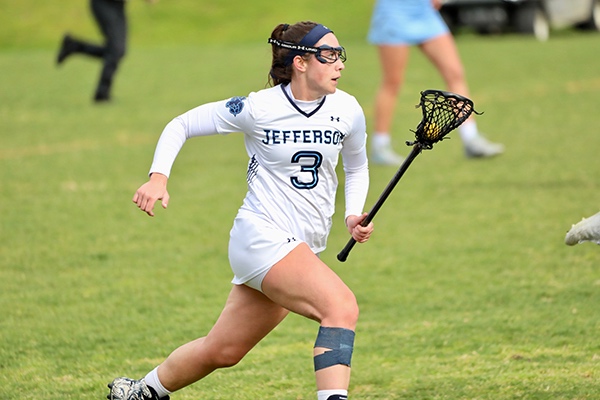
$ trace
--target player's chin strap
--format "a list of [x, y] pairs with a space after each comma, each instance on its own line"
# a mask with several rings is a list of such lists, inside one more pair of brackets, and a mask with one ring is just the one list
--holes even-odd
[[349, 329], [344, 328], [326, 327], [320, 326], [314, 347], [320, 347], [330, 349], [323, 353], [314, 357], [314, 367], [316, 371], [336, 365], [345, 365], [350, 367], [353, 350], [355, 332]]

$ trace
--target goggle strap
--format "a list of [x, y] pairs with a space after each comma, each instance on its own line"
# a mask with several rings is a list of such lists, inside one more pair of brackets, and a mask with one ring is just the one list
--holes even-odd
[[277, 46], [290, 50], [296, 51], [304, 53], [310, 52], [311, 53], [317, 53], [321, 50], [315, 47], [302, 45], [276, 39], [272, 38], [269, 38], [268, 41], [269, 44], [273, 44]]

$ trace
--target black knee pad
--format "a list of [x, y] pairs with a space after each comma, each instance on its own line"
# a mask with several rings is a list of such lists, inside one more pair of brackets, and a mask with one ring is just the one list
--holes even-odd
[[314, 357], [314, 363], [315, 371], [336, 365], [343, 365], [350, 366], [352, 357], [355, 332], [349, 329], [342, 328], [326, 327], [320, 326], [314, 347], [321, 347], [330, 349], [321, 354]]

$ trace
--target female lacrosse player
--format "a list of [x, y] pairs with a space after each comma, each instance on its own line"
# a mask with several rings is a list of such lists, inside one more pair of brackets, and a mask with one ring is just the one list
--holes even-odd
[[109, 399], [165, 399], [171, 393], [201, 379], [217, 369], [235, 365], [291, 311], [320, 323], [314, 347], [314, 366], [319, 400], [347, 399], [355, 328], [358, 316], [358, 306], [352, 291], [317, 255], [325, 248], [332, 221], [337, 180], [335, 171], [338, 157], [342, 153], [345, 176], [345, 223], [352, 237], [360, 243], [367, 241], [373, 230], [372, 223], [365, 227], [359, 225], [366, 215], [362, 212], [369, 183], [366, 149], [365, 116], [355, 98], [337, 88], [347, 54], [332, 31], [322, 25], [311, 22], [300, 22], [293, 25], [281, 24], [274, 29], [269, 40], [272, 47], [271, 87], [248, 95], [202, 105], [177, 117], [166, 126], [158, 142], [148, 181], [136, 191], [133, 200], [141, 210], [152, 216], [155, 203], [160, 200], [166, 209], [168, 202], [167, 181], [175, 158], [186, 140], [198, 136], [243, 132], [249, 159], [247, 173], [248, 192], [236, 217], [230, 234], [229, 257], [234, 276], [233, 285], [224, 309], [214, 326], [207, 335], [179, 347], [161, 364], [142, 379], [117, 378], [110, 385]]
[[[378, 164], [391, 165], [399, 165], [404, 160], [392, 150], [390, 133], [396, 100], [408, 61], [410, 46], [417, 45], [436, 68], [442, 77], [449, 91], [468, 97], [469, 93], [462, 63], [453, 38], [437, 9], [441, 6], [442, 0], [377, 0], [373, 13], [368, 38], [371, 43], [377, 46], [382, 70], [382, 80], [375, 99], [375, 130], [371, 143], [371, 161]], [[467, 157], [488, 157], [503, 153], [503, 146], [489, 141], [479, 134], [475, 121], [473, 117], [458, 128]]]

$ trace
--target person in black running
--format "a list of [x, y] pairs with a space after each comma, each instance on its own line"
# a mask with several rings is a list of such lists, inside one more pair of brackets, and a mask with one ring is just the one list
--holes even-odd
[[[103, 66], [94, 96], [94, 102], [104, 102], [111, 99], [111, 89], [116, 71], [126, 52], [127, 32], [127, 20], [125, 10], [125, 0], [90, 0], [91, 11], [104, 37], [104, 43], [100, 45], [75, 38], [69, 34], [64, 35], [56, 61], [59, 66], [71, 55], [76, 53], [83, 54], [96, 58], [102, 59]], [[145, 0], [151, 4], [157, 0]]]

